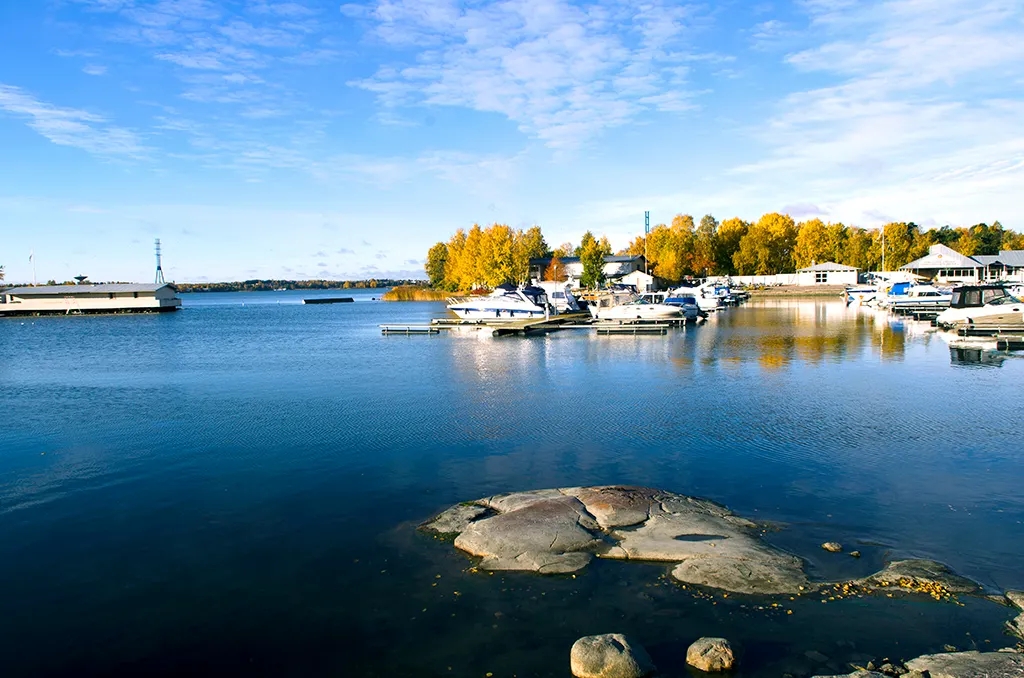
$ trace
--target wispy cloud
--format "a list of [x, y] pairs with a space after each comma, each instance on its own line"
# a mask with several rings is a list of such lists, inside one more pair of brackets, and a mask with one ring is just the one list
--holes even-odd
[[377, 39], [397, 49], [414, 51], [414, 61], [382, 67], [371, 77], [353, 81], [349, 84], [373, 92], [385, 108], [421, 105], [455, 106], [504, 115], [526, 133], [554, 148], [571, 148], [588, 141], [603, 130], [628, 123], [645, 111], [679, 112], [693, 107], [693, 93], [688, 84], [689, 67], [700, 55], [692, 46], [693, 29], [701, 21], [697, 7], [660, 0], [627, 0], [617, 3], [572, 3], [567, 0], [512, 0], [507, 2], [463, 5], [452, 0], [380, 0], [370, 8], [343, 4], [342, 13], [368, 21]]
[[107, 74], [107, 67], [101, 65], [89, 64], [82, 69], [85, 74], [93, 76], [101, 76]]
[[58, 106], [41, 101], [18, 87], [0, 84], [0, 109], [16, 117], [26, 119], [28, 126], [55, 144], [79, 148], [93, 154], [104, 156], [142, 157], [148, 149], [143, 145], [140, 136], [131, 130], [111, 124], [102, 116], [79, 109]]
[[1012, 210], [1005, 196], [1012, 185], [1024, 185], [1024, 140], [1019, 121], [1024, 115], [1024, 103], [1013, 97], [1021, 92], [1018, 74], [1024, 70], [1024, 25], [1019, 4], [996, 1], [944, 0], [889, 0], [885, 2], [849, 2], [845, 0], [804, 0], [810, 23], [803, 37], [808, 46], [787, 56], [787, 63], [800, 72], [830, 79], [831, 85], [790, 93], [760, 135], [771, 151], [769, 158], [743, 166], [740, 172], [783, 177], [791, 184], [799, 181], [805, 196], [818, 195], [830, 213], [870, 219], [877, 213], [907, 213], [910, 200], [922, 202], [922, 209], [956, 215], [983, 207]]

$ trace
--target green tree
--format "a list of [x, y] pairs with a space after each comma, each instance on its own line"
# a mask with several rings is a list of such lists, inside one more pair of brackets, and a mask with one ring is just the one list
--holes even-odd
[[720, 275], [734, 275], [738, 272], [733, 262], [734, 254], [738, 251], [741, 240], [746, 234], [750, 226], [748, 222], [738, 218], [731, 218], [720, 223], [717, 232], [717, 242], [715, 258], [716, 263], [715, 272]]
[[842, 253], [837, 262], [852, 266], [865, 271], [878, 270], [880, 264], [878, 256], [880, 252], [875, 249], [872, 235], [864, 229], [855, 227], [849, 229]]
[[428, 250], [425, 266], [425, 271], [427, 275], [430, 286], [434, 288], [442, 288], [445, 283], [446, 266], [448, 257], [448, 246], [443, 242], [438, 242]]
[[605, 281], [604, 268], [604, 258], [611, 253], [611, 248], [606, 238], [602, 238], [599, 242], [589, 231], [582, 238], [579, 254], [583, 268], [581, 279], [581, 284], [585, 287], [597, 287]]
[[877, 239], [880, 246], [884, 243], [882, 260], [886, 269], [893, 272], [913, 259], [916, 238], [919, 228], [912, 222], [893, 222], [884, 225], [878, 232]]
[[716, 270], [717, 266], [718, 231], [719, 224], [713, 216], [709, 214], [702, 217], [700, 224], [697, 228], [694, 235], [693, 251], [691, 265], [693, 272], [698, 275], [706, 275]]
[[791, 216], [777, 213], [769, 213], [762, 216], [760, 220], [751, 226], [741, 240], [739, 248], [733, 258], [734, 265], [741, 275], [763, 275], [792, 272], [795, 270], [793, 254], [797, 236], [797, 228]]

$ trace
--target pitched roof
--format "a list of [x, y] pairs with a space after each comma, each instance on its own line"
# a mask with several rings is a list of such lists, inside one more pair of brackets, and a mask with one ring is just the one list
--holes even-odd
[[977, 268], [983, 266], [978, 261], [962, 254], [942, 244], [934, 244], [930, 246], [928, 255], [908, 263], [901, 267], [901, 270], [919, 270], [953, 268]]
[[161, 288], [171, 286], [170, 284], [134, 283], [111, 283], [109, 284], [56, 285], [18, 287], [5, 290], [4, 294], [20, 296], [43, 296], [50, 295], [59, 296], [97, 293], [102, 294], [140, 292], [154, 292]]
[[798, 272], [838, 271], [855, 271], [860, 270], [855, 267], [840, 264], [833, 262], [823, 262], [804, 268], [799, 269]]

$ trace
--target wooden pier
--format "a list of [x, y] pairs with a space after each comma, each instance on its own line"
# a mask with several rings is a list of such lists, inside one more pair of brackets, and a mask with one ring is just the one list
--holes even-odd
[[443, 331], [475, 330], [488, 332], [494, 337], [517, 336], [530, 336], [571, 329], [595, 331], [599, 334], [614, 335], [666, 334], [671, 327], [681, 327], [687, 322], [682, 318], [674, 319], [606, 321], [595, 320], [586, 314], [567, 314], [545, 318], [539, 318], [516, 320], [508, 320], [500, 322], [449, 318], [434, 319], [428, 324], [385, 324], [379, 325], [382, 335], [423, 335], [438, 334]]
[[349, 297], [323, 297], [321, 298], [310, 298], [301, 300], [303, 304], [325, 304], [348, 303], [353, 303], [355, 298]]

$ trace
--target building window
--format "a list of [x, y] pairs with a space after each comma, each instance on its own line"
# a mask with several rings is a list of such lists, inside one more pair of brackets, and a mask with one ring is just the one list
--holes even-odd
[[109, 299], [113, 299], [115, 298], [115, 294], [113, 293], [108, 293]]
[[815, 284], [827, 283], [827, 276], [828, 276], [827, 272], [815, 272]]
[[133, 292], [133, 297], [137, 299], [138, 297], [138, 292]]

